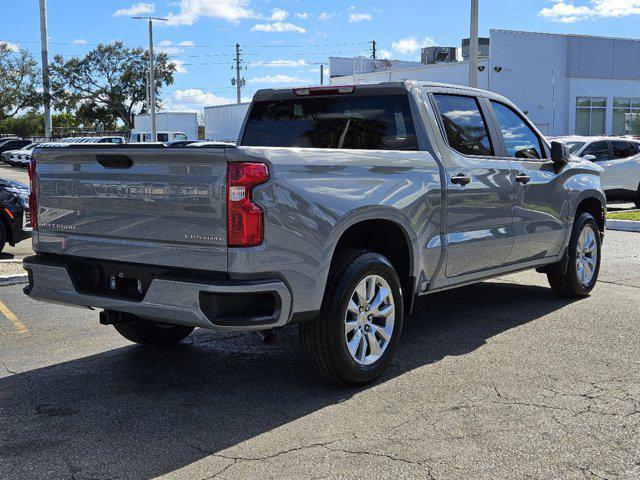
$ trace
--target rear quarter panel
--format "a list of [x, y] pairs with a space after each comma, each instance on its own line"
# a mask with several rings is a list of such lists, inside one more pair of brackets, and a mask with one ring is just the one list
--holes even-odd
[[[440, 170], [432, 155], [425, 151], [408, 152], [294, 148], [240, 147], [227, 151], [228, 161], [267, 161], [270, 171], [270, 181], [254, 190], [254, 201], [263, 207], [265, 214], [265, 243], [259, 247], [247, 249], [230, 249], [228, 257], [229, 274], [236, 277], [258, 273], [280, 275], [288, 284], [293, 293], [293, 313], [317, 310], [320, 306], [334, 249], [342, 233], [356, 223], [370, 219], [388, 219], [402, 227], [413, 248], [413, 275], [418, 279], [422, 270], [434, 271], [440, 256], [439, 240], [441, 213]], [[433, 249], [426, 248], [431, 242]]]

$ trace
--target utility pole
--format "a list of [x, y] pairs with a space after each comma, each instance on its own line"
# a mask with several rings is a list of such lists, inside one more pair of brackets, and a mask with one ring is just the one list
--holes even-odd
[[235, 63], [236, 77], [231, 79], [231, 84], [236, 86], [237, 96], [237, 103], [240, 104], [241, 102], [241, 90], [245, 83], [245, 79], [241, 77], [241, 68], [242, 63], [241, 54], [242, 52], [238, 43], [236, 43], [236, 55], [234, 59]]
[[372, 43], [372, 59], [376, 60], [376, 41], [374, 40], [370, 43]]
[[48, 140], [52, 135], [52, 125], [50, 103], [50, 87], [49, 76], [48, 53], [47, 15], [46, 10], [46, 0], [39, 0], [40, 29], [41, 45], [42, 73], [44, 100], [44, 110], [45, 136]]
[[478, 0], [471, 0], [470, 31], [469, 56], [469, 86], [472, 87], [477, 88], [478, 84], [478, 59], [479, 55], [478, 32]]
[[320, 85], [323, 85], [324, 75], [324, 64], [321, 64], [320, 67]]
[[149, 89], [150, 91], [149, 98], [151, 121], [151, 141], [156, 143], [157, 139], [156, 116], [156, 99], [155, 76], [155, 71], [153, 47], [153, 20], [164, 21], [169, 21], [165, 18], [135, 16], [131, 19], [137, 19], [148, 20], [149, 42], [148, 54], [149, 60]]
[[145, 73], [145, 96], [146, 94], [145, 113], [149, 115], [149, 110], [150, 104], [149, 106], [150, 99], [149, 78], [149, 70], [147, 65], [147, 70]]

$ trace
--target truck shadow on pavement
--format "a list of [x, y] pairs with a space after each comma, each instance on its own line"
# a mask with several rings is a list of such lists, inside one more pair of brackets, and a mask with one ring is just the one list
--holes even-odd
[[[0, 477], [4, 479], [51, 478], [133, 478], [148, 479], [171, 472], [349, 398], [363, 389], [342, 390], [323, 383], [307, 370], [297, 343], [296, 327], [284, 329], [274, 345], [265, 345], [253, 334], [222, 334], [200, 331], [194, 334], [191, 343], [162, 350], [130, 346], [0, 379]], [[556, 298], [548, 288], [507, 283], [489, 282], [433, 295], [419, 300], [412, 316], [407, 319], [399, 351], [393, 366], [379, 383], [390, 381], [406, 372], [434, 363], [447, 356], [464, 355], [482, 347], [491, 337], [540, 318], [567, 305], [569, 301]]]

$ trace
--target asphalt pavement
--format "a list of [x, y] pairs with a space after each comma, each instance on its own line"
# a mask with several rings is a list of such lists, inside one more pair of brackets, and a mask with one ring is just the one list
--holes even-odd
[[388, 374], [368, 388], [342, 390], [321, 382], [307, 370], [298, 345], [295, 326], [281, 331], [275, 343], [265, 346], [256, 334], [196, 331], [184, 345], [160, 349], [135, 346], [118, 336], [112, 327], [99, 326], [96, 311], [33, 302], [22, 294], [20, 285], [0, 288], [0, 479], [127, 479], [362, 478], [471, 479], [560, 478], [565, 479], [640, 478], [640, 235], [609, 231], [606, 238], [601, 280], [591, 297], [577, 302], [554, 297], [543, 275], [526, 272], [422, 298], [405, 325], [399, 352]]

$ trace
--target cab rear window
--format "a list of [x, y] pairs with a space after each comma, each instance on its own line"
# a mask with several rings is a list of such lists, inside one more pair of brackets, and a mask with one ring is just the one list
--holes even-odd
[[246, 125], [241, 145], [252, 146], [329, 148], [340, 149], [405, 150], [419, 150], [407, 95], [378, 95], [376, 96], [329, 96], [271, 101], [255, 102], [252, 107]]

